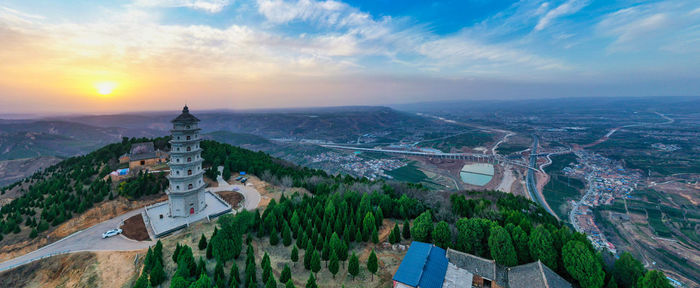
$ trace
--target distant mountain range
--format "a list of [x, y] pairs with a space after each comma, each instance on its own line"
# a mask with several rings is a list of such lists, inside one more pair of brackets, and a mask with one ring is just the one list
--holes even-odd
[[[380, 135], [384, 141], [399, 141], [414, 134], [419, 130], [432, 130], [444, 124], [409, 113], [402, 112], [386, 107], [354, 106], [350, 107], [239, 111], [198, 111], [193, 108], [192, 113], [202, 120], [201, 125], [205, 137], [225, 143], [241, 146], [253, 150], [260, 150], [281, 158], [299, 163], [307, 153], [317, 153], [324, 148], [313, 145], [294, 144], [295, 140], [310, 139], [344, 143], [355, 142], [360, 136], [375, 133]], [[3, 177], [3, 168], [11, 165], [1, 166], [3, 160], [23, 159], [27, 160], [44, 156], [67, 157], [84, 154], [110, 143], [121, 141], [122, 137], [154, 137], [168, 135], [171, 125], [170, 120], [177, 116], [180, 111], [88, 116], [68, 116], [26, 120], [0, 120], [0, 184], [9, 180]], [[290, 143], [272, 142], [268, 139], [289, 139]], [[11, 180], [19, 177], [18, 173], [11, 173]], [[39, 161], [36, 163], [50, 163], [50, 161]]]

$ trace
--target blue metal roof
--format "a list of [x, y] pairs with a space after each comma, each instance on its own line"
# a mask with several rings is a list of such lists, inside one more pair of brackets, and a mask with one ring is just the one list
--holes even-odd
[[430, 244], [414, 241], [411, 245], [406, 254], [392, 280], [414, 287], [429, 288], [438, 288], [442, 287], [448, 263], [445, 250], [439, 247]]

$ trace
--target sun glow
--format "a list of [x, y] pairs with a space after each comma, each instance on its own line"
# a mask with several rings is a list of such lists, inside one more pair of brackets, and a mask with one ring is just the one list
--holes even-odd
[[117, 85], [115, 82], [99, 82], [94, 85], [96, 89], [98, 94], [105, 96], [112, 94]]

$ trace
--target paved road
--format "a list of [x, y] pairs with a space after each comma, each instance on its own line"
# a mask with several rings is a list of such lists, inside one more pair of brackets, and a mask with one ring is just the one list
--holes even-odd
[[144, 211], [144, 209], [140, 208], [126, 213], [106, 221], [99, 223], [84, 230], [77, 232], [44, 247], [13, 259], [0, 263], [0, 271], [6, 270], [38, 260], [54, 254], [87, 251], [127, 251], [144, 249], [156, 243], [153, 241], [137, 241], [129, 239], [121, 235], [114, 236], [106, 239], [102, 239], [102, 235], [105, 231], [119, 227], [121, 222]]
[[[218, 187], [207, 188], [207, 190], [211, 192], [230, 191], [234, 191], [238, 192], [242, 194], [244, 198], [244, 209], [251, 211], [256, 209], [261, 200], [261, 195], [254, 187], [241, 184], [231, 184], [225, 181], [221, 175], [217, 176]], [[223, 168], [222, 165], [218, 167], [219, 172], [222, 172]]]
[[528, 168], [526, 178], [527, 183], [526, 187], [531, 199], [542, 206], [544, 209], [558, 220], [560, 220], [559, 218], [550, 207], [544, 198], [543, 194], [537, 189], [536, 178], [535, 174], [537, 170], [536, 166], [537, 162], [537, 156], [538, 138], [535, 136], [533, 136], [533, 146], [531, 152], [530, 161], [530, 165], [531, 169]]

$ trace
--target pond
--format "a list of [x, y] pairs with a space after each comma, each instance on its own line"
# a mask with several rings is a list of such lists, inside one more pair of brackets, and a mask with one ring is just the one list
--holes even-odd
[[469, 184], [479, 186], [483, 186], [490, 182], [493, 177], [494, 173], [494, 168], [492, 164], [486, 163], [472, 163], [464, 165], [460, 172], [460, 176], [463, 182]]

